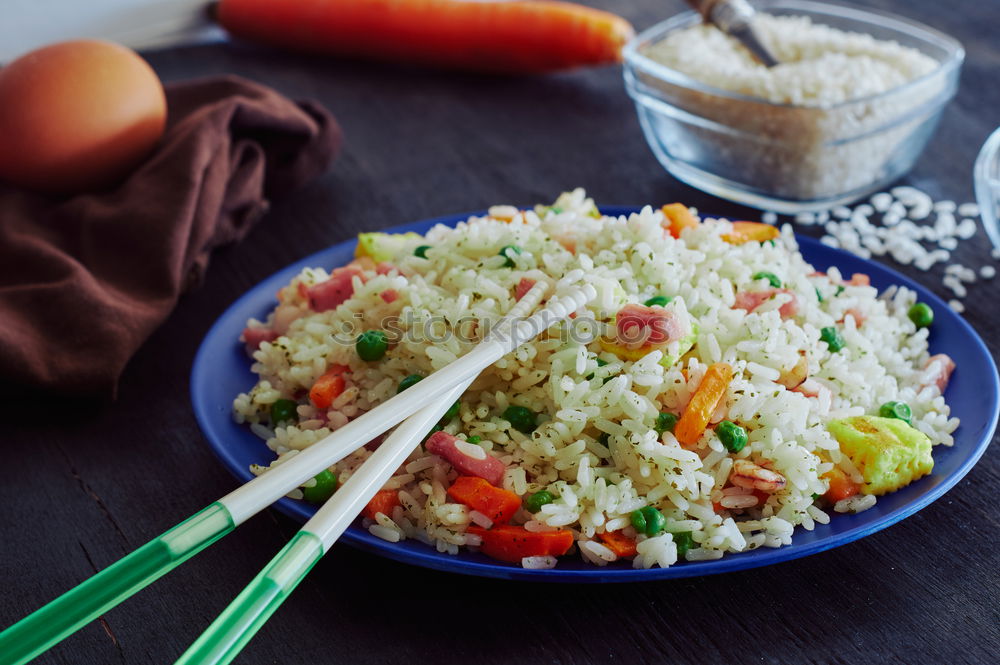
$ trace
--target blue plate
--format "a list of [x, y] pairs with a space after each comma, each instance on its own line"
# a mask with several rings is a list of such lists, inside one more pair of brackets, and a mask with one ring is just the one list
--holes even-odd
[[[808, 237], [798, 237], [801, 253], [820, 271], [835, 265], [845, 274], [862, 271], [871, 277], [872, 284], [881, 290], [896, 283], [917, 291], [920, 300], [931, 305], [936, 316], [929, 343], [933, 352], [947, 352], [958, 364], [946, 394], [953, 414], [962, 420], [953, 448], [936, 447], [934, 472], [905, 488], [880, 498], [875, 507], [857, 515], [835, 515], [829, 525], [818, 525], [813, 532], [796, 529], [793, 544], [777, 549], [761, 549], [704, 562], [683, 562], [665, 569], [634, 570], [624, 561], [602, 568], [584, 564], [579, 558], [568, 557], [552, 570], [527, 570], [467, 551], [452, 557], [411, 539], [394, 545], [373, 536], [356, 524], [344, 533], [342, 541], [381, 556], [424, 567], [466, 574], [523, 580], [569, 582], [613, 582], [688, 577], [746, 569], [790, 560], [842, 545], [892, 525], [938, 499], [966, 475], [987, 448], [997, 424], [1000, 384], [993, 358], [975, 331], [934, 294], [903, 276], [880, 265], [825, 246]], [[325, 249], [299, 261], [259, 283], [224, 312], [202, 342], [193, 365], [190, 390], [196, 417], [214, 452], [240, 481], [250, 480], [249, 464], [270, 462], [274, 454], [245, 427], [236, 425], [230, 416], [233, 397], [253, 386], [256, 380], [238, 337], [250, 317], [263, 319], [276, 303], [273, 295], [306, 266], [338, 267], [353, 259], [354, 240]], [[390, 232], [424, 232], [437, 223], [452, 226], [470, 216], [465, 213], [398, 226]], [[315, 506], [283, 498], [275, 504], [283, 512], [303, 522], [314, 514]], [[602, 212], [613, 216], [637, 211], [631, 207], [604, 207]]]

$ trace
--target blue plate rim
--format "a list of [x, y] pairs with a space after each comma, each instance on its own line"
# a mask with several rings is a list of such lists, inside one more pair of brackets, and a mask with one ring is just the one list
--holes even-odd
[[[390, 543], [371, 535], [356, 523], [346, 530], [339, 541], [386, 558], [426, 568], [449, 572], [515, 580], [576, 583], [599, 583], [681, 578], [745, 570], [792, 560], [844, 545], [886, 528], [912, 515], [938, 499], [958, 483], [981, 458], [991, 441], [1000, 417], [1000, 376], [989, 349], [970, 324], [952, 311], [942, 299], [918, 283], [888, 267], [824, 245], [811, 237], [795, 235], [801, 251], [833, 254], [840, 264], [860, 263], [872, 274], [874, 282], [891, 282], [912, 289], [939, 314], [944, 311], [974, 345], [974, 351], [985, 358], [992, 415], [980, 430], [980, 437], [959, 466], [917, 498], [879, 517], [865, 519], [857, 526], [810, 543], [788, 545], [777, 549], [761, 548], [745, 553], [729, 554], [718, 560], [687, 562], [666, 568], [635, 569], [622, 567], [557, 568], [544, 570], [529, 570], [489, 559], [479, 553], [445, 554], [416, 541], [406, 541], [407, 545]], [[218, 414], [211, 406], [210, 396], [216, 350], [213, 345], [222, 341], [222, 330], [232, 324], [233, 317], [249, 305], [263, 299], [262, 292], [272, 293], [274, 283], [286, 283], [306, 265], [321, 265], [326, 255], [352, 249], [357, 241], [352, 239], [321, 249], [266, 277], [233, 302], [216, 320], [203, 339], [192, 363], [190, 393], [195, 417], [212, 450], [234, 476], [244, 483], [252, 477], [244, 460], [238, 458], [219, 431]], [[453, 225], [485, 210], [436, 217], [395, 226], [384, 231], [400, 233], [412, 230], [423, 232], [437, 224]], [[304, 521], [315, 512], [315, 507], [283, 497], [274, 506], [296, 520]], [[603, 214], [615, 216], [625, 215], [638, 211], [640, 206], [599, 206]], [[832, 515], [833, 519], [857, 518], [868, 514]], [[261, 453], [271, 453], [260, 441]], [[237, 343], [226, 334], [230, 346]], [[224, 416], [232, 424], [228, 411]]]

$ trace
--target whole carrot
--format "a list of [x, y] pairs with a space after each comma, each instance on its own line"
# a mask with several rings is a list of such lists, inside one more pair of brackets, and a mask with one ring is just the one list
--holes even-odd
[[235, 36], [289, 49], [503, 73], [538, 73], [580, 66], [617, 62], [621, 60], [621, 47], [635, 32], [626, 20], [611, 13], [571, 3], [547, 0], [481, 1], [455, 0], [221, 0], [215, 9], [219, 22]]

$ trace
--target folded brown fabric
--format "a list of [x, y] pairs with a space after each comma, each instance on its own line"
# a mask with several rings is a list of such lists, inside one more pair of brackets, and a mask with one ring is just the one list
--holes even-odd
[[155, 152], [125, 181], [110, 191], [59, 199], [28, 192], [0, 183], [0, 395], [41, 391], [80, 396], [114, 397], [119, 375], [134, 352], [172, 310], [182, 292], [200, 280], [213, 248], [240, 240], [266, 211], [269, 199], [293, 190], [325, 171], [340, 145], [341, 132], [334, 118], [316, 103], [291, 101], [270, 89], [237, 77], [224, 77], [167, 85], [168, 127]]

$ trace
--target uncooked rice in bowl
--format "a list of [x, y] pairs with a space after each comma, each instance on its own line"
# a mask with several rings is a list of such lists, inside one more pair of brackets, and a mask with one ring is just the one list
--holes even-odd
[[933, 119], [953, 92], [954, 81], [930, 74], [941, 70], [942, 63], [914, 48], [859, 32], [837, 29], [803, 15], [774, 15], [762, 13], [755, 18], [755, 29], [781, 64], [769, 69], [761, 64], [737, 40], [711, 25], [698, 24], [673, 31], [639, 49], [640, 58], [660, 64], [690, 80], [687, 84], [640, 66], [633, 72], [638, 86], [672, 108], [668, 114], [655, 105], [650, 108], [661, 124], [655, 130], [674, 159], [769, 196], [796, 201], [823, 200], [858, 191], [890, 176], [901, 162], [915, 158], [914, 136], [933, 125]]

